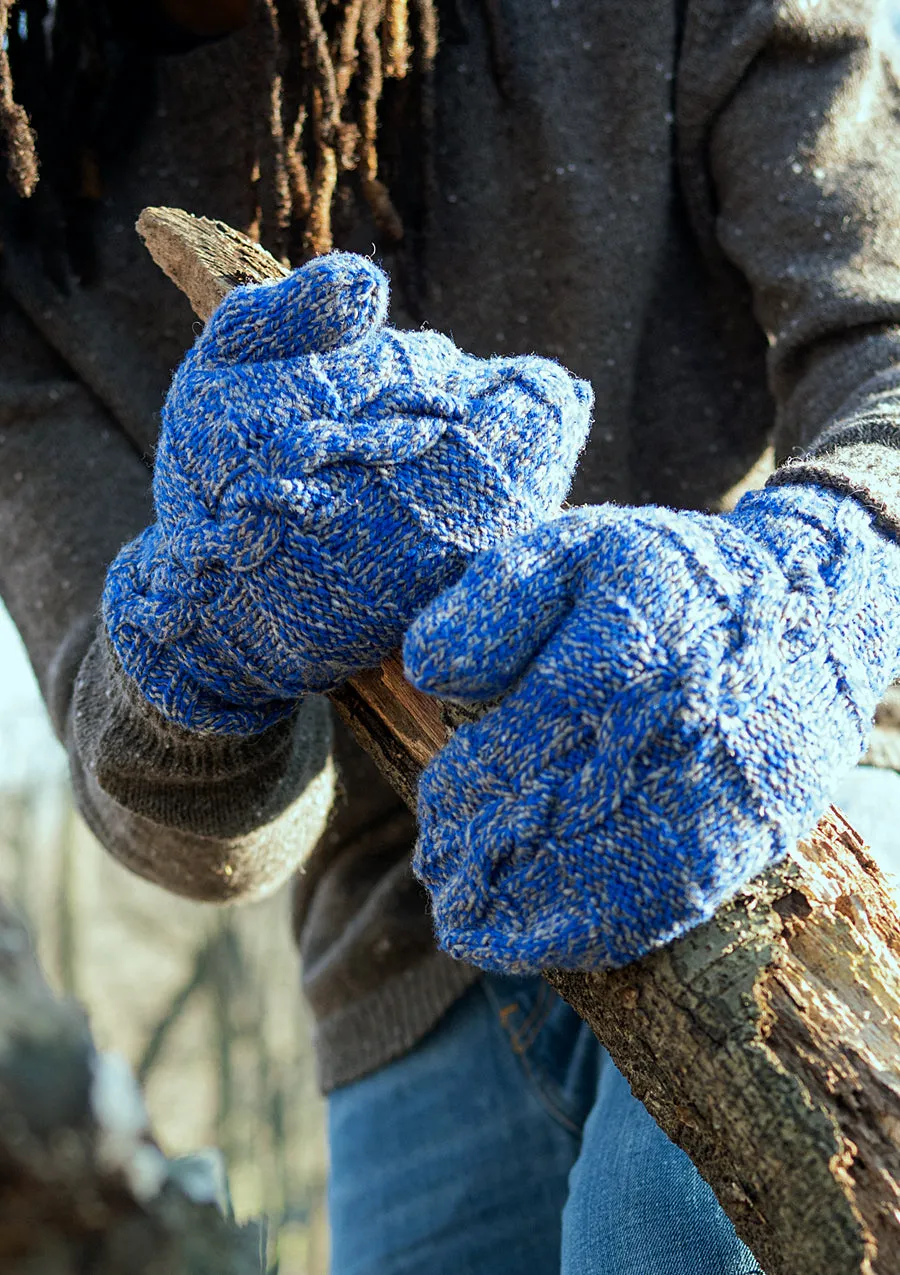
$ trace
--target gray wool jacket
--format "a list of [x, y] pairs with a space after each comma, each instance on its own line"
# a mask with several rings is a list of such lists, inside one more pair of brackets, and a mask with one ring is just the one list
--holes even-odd
[[[508, 82], [502, 95], [492, 74], [490, 42], [476, 0], [446, 6], [436, 81], [438, 196], [426, 250], [427, 320], [475, 353], [534, 351], [557, 356], [596, 389], [595, 422], [571, 498], [720, 509], [774, 444], [780, 482], [821, 482], [853, 495], [878, 513], [886, 535], [900, 534], [900, 15], [894, 0], [505, 0], [502, 9]], [[268, 93], [260, 31], [252, 26], [223, 40], [161, 61], [159, 108], [127, 167], [111, 182], [102, 207], [99, 282], [58, 294], [28, 247], [4, 243], [0, 316], [0, 589], [26, 643], [57, 731], [67, 744], [79, 806], [99, 838], [123, 864], [172, 891], [223, 902], [262, 895], [297, 873], [295, 918], [305, 989], [315, 1014], [322, 1087], [348, 1083], [410, 1048], [478, 975], [436, 951], [424, 897], [408, 869], [414, 822], [314, 696], [299, 704], [294, 719], [251, 739], [191, 736], [155, 715], [121, 673], [98, 619], [98, 602], [109, 559], [149, 520], [148, 466], [168, 378], [195, 331], [186, 302], [152, 265], [131, 227], [146, 204], [173, 204], [247, 228], [258, 222]], [[342, 246], [369, 248], [373, 236], [363, 221]]]

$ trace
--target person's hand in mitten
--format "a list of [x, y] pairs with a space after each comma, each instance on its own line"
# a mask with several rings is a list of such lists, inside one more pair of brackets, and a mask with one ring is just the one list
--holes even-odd
[[456, 700], [504, 699], [477, 723], [463, 726], [426, 770], [419, 791], [420, 836], [414, 867], [430, 892], [439, 941], [449, 952], [485, 968], [509, 971], [618, 967], [683, 934], [794, 845], [824, 811], [837, 780], [860, 758], [881, 692], [900, 674], [900, 546], [856, 499], [814, 486], [777, 486], [746, 496], [729, 516], [599, 506], [572, 511], [477, 558], [459, 582], [431, 604], [412, 626], [404, 647], [407, 675], [421, 689]]
[[165, 407], [154, 476], [156, 522], [121, 552], [108, 573], [103, 606], [108, 634], [126, 672], [161, 713], [188, 729], [238, 734], [259, 730], [289, 712], [300, 695], [333, 687], [354, 671], [376, 665], [399, 642], [416, 612], [461, 574], [473, 554], [534, 525], [559, 509], [589, 427], [591, 390], [552, 361], [531, 357], [480, 360], [464, 354], [438, 332], [400, 332], [385, 326], [389, 290], [385, 274], [363, 257], [336, 253], [315, 260], [280, 282], [236, 289], [225, 299], [176, 373]]

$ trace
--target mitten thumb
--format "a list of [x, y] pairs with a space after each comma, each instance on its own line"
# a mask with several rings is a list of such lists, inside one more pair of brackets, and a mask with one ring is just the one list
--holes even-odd
[[523, 536], [478, 555], [456, 585], [442, 593], [413, 622], [404, 642], [404, 661], [407, 678], [421, 690], [450, 699], [481, 701], [505, 693], [516, 682], [571, 609], [586, 541], [584, 520], [575, 512], [560, 517]]
[[316, 258], [281, 280], [236, 288], [220, 304], [208, 323], [199, 344], [209, 358], [238, 362], [286, 358], [325, 352], [357, 342], [386, 322], [390, 288], [385, 274], [368, 259], [352, 253], [332, 253]]

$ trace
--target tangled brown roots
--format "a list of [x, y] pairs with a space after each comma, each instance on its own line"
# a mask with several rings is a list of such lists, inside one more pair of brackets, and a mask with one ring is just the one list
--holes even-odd
[[9, 180], [18, 195], [29, 197], [38, 181], [38, 168], [34, 134], [29, 123], [27, 114], [22, 106], [15, 102], [8, 53], [8, 27], [10, 12], [16, 0], [0, 0], [0, 139], [6, 154]]
[[[71, 219], [73, 202], [96, 200], [100, 193], [104, 155], [121, 154], [143, 116], [138, 97], [146, 98], [144, 117], [150, 109], [152, 45], [142, 35], [138, 14], [154, 12], [177, 24], [189, 39], [211, 38], [251, 21], [262, 23], [269, 118], [260, 120], [260, 163], [259, 200], [266, 244], [281, 255], [304, 258], [330, 250], [333, 240], [332, 219], [336, 198], [351, 190], [363, 200], [382, 239], [393, 243], [404, 237], [404, 226], [379, 169], [379, 111], [386, 82], [410, 81], [409, 105], [416, 104], [415, 147], [421, 154], [418, 183], [427, 172], [432, 117], [431, 78], [437, 43], [435, 0], [240, 0], [236, 3], [163, 0], [145, 9], [124, 10], [105, 0], [0, 0], [0, 145], [5, 149], [11, 183], [18, 195], [30, 196], [38, 180], [35, 130], [45, 169], [61, 192], [67, 218]], [[131, 61], [126, 72], [115, 39], [127, 26]]]
[[437, 43], [437, 22], [434, 0], [265, 0], [277, 38], [284, 82], [280, 133], [284, 140], [284, 165], [292, 217], [305, 225], [304, 256], [327, 252], [333, 244], [332, 211], [340, 174], [355, 174], [378, 231], [390, 242], [403, 237], [403, 224], [379, 171], [378, 109], [386, 79], [402, 80], [414, 72], [419, 80], [419, 102], [426, 133], [430, 133], [431, 77]]

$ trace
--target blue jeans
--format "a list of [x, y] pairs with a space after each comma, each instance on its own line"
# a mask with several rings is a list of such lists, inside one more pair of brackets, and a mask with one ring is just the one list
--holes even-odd
[[[474, 986], [411, 1053], [329, 1097], [331, 1275], [652, 1275], [762, 1275], [758, 1265], [686, 1155], [670, 1142], [643, 1108], [592, 1033], [542, 979], [489, 976]], [[839, 794], [844, 809], [888, 868], [900, 865], [900, 775], [860, 770]], [[883, 820], [883, 844], [874, 835], [888, 802], [894, 818]]]

